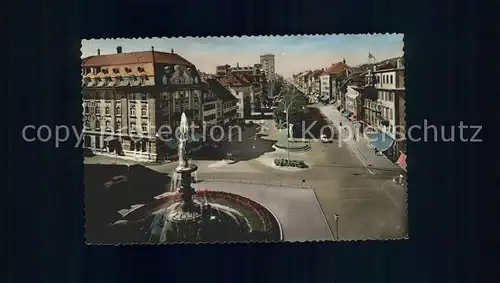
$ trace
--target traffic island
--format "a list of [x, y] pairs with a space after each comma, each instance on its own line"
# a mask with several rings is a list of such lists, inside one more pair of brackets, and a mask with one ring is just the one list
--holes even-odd
[[309, 167], [308, 166], [303, 160], [291, 160], [283, 158], [277, 158], [273, 160], [275, 166], [282, 167], [288, 167], [304, 169]]
[[277, 141], [273, 146], [274, 148], [279, 149], [285, 150], [293, 152], [301, 152], [310, 150], [310, 146], [309, 143], [302, 141], [292, 139], [288, 140], [287, 141], [288, 138], [285, 133], [280, 133], [279, 132]]

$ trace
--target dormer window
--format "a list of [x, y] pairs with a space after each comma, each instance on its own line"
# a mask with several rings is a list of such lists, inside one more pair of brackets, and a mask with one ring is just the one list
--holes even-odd
[[137, 71], [140, 72], [144, 72], [144, 68], [142, 67], [137, 67]]
[[108, 74], [109, 72], [107, 68], [104, 68], [100, 71], [104, 74]]
[[113, 68], [113, 72], [114, 74], [118, 74], [119, 72], [119, 68]]
[[126, 67], [125, 70], [126, 73], [130, 73], [132, 70], [128, 67]]

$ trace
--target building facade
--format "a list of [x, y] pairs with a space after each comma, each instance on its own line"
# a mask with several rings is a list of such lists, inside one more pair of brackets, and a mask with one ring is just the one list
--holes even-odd
[[179, 126], [181, 113], [185, 112], [189, 120], [196, 124], [201, 125], [203, 111], [201, 104], [206, 87], [202, 82], [195, 66], [172, 50], [168, 53], [155, 51], [153, 46], [150, 51], [122, 53], [122, 47], [117, 47], [116, 54], [90, 56], [82, 60], [82, 84], [83, 102], [84, 146], [90, 148], [98, 153], [108, 153], [139, 160], [158, 161], [163, 160], [169, 153], [171, 149], [157, 135], [162, 133], [165, 125], [174, 130]]
[[273, 54], [266, 54], [260, 56], [260, 63], [265, 74], [266, 78], [268, 82], [274, 82], [275, 78], [275, 55]]
[[344, 62], [338, 62], [333, 64], [329, 67], [324, 70], [319, 77], [320, 79], [320, 93], [319, 91], [320, 100], [326, 101], [339, 100], [340, 98], [340, 92], [337, 90], [338, 86], [338, 80], [344, 76], [350, 67]]

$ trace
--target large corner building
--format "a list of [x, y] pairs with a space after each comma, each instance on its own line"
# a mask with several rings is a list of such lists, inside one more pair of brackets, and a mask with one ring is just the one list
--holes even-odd
[[[84, 138], [84, 147], [90, 148], [98, 152], [108, 152], [120, 156], [152, 161], [160, 161], [165, 159], [172, 151], [173, 146], [160, 140], [158, 134], [164, 125], [174, 130], [179, 126], [181, 114], [186, 113], [188, 120], [200, 127], [203, 125], [203, 114], [204, 96], [213, 100], [210, 85], [202, 80], [196, 68], [193, 64], [174, 52], [163, 52], [155, 51], [153, 47], [148, 51], [123, 53], [121, 47], [117, 47], [116, 54], [101, 55], [98, 49], [97, 55], [87, 57], [82, 60], [82, 79]], [[235, 115], [236, 98], [224, 95], [223, 102], [225, 109], [232, 110], [219, 113]], [[223, 117], [214, 117], [219, 121], [228, 121]], [[172, 136], [163, 138], [175, 138], [173, 133]]]

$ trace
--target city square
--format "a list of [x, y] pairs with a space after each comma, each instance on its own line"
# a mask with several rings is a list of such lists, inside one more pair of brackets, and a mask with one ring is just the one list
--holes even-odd
[[[136, 58], [127, 62], [121, 46], [116, 53], [100, 63], [101, 51], [83, 60], [84, 116], [85, 130], [83, 144], [85, 156], [86, 214], [86, 239], [89, 244], [124, 243], [154, 243], [152, 233], [144, 232], [148, 237], [136, 237], [149, 226], [138, 223], [142, 215], [159, 213], [171, 220], [174, 214], [167, 215], [164, 203], [174, 204], [199, 203], [200, 209], [179, 208], [175, 215], [207, 215], [208, 219], [236, 223], [253, 236], [238, 237], [236, 241], [332, 241], [400, 239], [407, 238], [407, 197], [405, 165], [398, 154], [386, 155], [397, 142], [370, 144], [353, 115], [361, 119], [361, 111], [346, 111], [349, 107], [342, 96], [355, 88], [364, 96], [363, 88], [370, 89], [372, 65], [381, 66], [376, 62], [358, 62], [362, 66], [350, 67], [343, 60], [332, 69], [341, 69], [338, 74], [328, 73], [328, 69], [316, 73], [328, 75], [329, 94], [314, 92], [314, 85], [308, 85], [295, 74], [285, 80], [275, 69], [275, 60], [287, 60], [286, 56], [262, 55], [259, 63], [248, 66], [232, 66], [220, 62], [214, 74], [204, 73], [194, 67], [165, 67], [165, 72], [178, 73], [170, 79], [161, 73], [157, 80], [154, 69], [146, 64], [128, 76], [142, 80], [130, 90], [130, 82], [124, 83], [123, 78]], [[180, 224], [174, 224], [175, 237], [181, 237], [180, 229], [194, 230], [197, 236], [185, 242], [205, 242], [217, 239], [217, 235], [206, 236], [210, 221], [192, 220], [194, 224], [186, 228]], [[203, 131], [182, 131], [189, 124], [203, 129], [219, 126], [222, 132], [232, 127], [241, 131], [223, 138], [206, 137]], [[181, 136], [164, 138], [156, 131], [160, 124], [180, 128]], [[185, 64], [173, 51], [156, 53], [158, 49], [150, 48], [153, 57]], [[252, 212], [241, 205], [240, 198], [248, 205], [257, 212]], [[138, 94], [141, 87], [149, 88], [145, 96]], [[158, 92], [155, 97], [155, 84], [163, 84]], [[345, 137], [346, 132], [354, 132], [353, 138]], [[208, 206], [215, 212], [204, 212]], [[319, 90], [324, 89], [319, 78]], [[114, 89], [109, 95], [105, 89]]]

